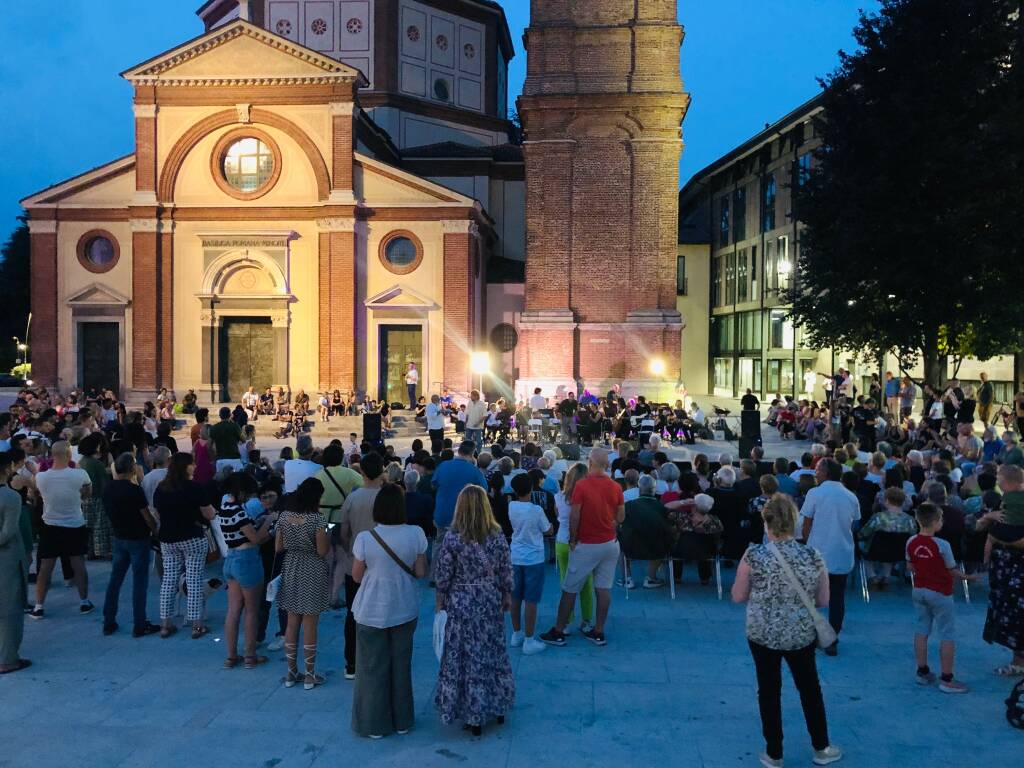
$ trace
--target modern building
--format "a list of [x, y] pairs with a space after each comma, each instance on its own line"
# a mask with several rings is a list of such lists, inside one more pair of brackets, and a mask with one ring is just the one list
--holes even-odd
[[31, 228], [34, 379], [47, 386], [112, 386], [147, 397], [161, 386], [195, 390], [214, 400], [233, 399], [248, 385], [311, 390], [354, 389], [394, 400], [404, 398], [407, 363], [417, 363], [422, 391], [469, 389], [471, 352], [486, 343], [487, 270], [491, 261], [524, 260], [524, 174], [516, 129], [507, 118], [507, 65], [514, 52], [502, 8], [489, 0], [210, 0], [197, 11], [206, 29], [201, 35], [121, 73], [133, 88], [136, 143], [132, 153], [23, 199]]
[[[812, 98], [694, 175], [680, 191], [677, 281], [678, 307], [686, 326], [683, 336], [683, 380], [690, 392], [732, 398], [742, 395], [748, 387], [764, 398], [777, 394], [822, 398], [824, 377], [839, 367], [852, 371], [859, 390], [866, 392], [872, 373], [901, 370], [892, 355], [880, 362], [845, 350], [815, 350], [806, 345], [802, 329], [792, 324], [784, 294], [791, 287], [799, 254], [801, 226], [791, 193], [811, 171], [820, 141], [815, 134], [815, 121], [823, 116], [822, 97]], [[1012, 399], [1013, 355], [982, 362], [965, 359], [957, 372], [963, 382], [977, 382], [981, 371], [987, 371], [1000, 401]], [[910, 372], [919, 379], [922, 373], [919, 368]]]

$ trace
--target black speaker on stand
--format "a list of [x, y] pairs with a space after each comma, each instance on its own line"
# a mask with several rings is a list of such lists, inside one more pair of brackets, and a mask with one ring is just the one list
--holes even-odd
[[762, 445], [760, 425], [760, 412], [756, 410], [744, 410], [740, 412], [741, 422], [741, 431], [739, 443], [739, 456], [741, 459], [750, 458], [750, 452], [753, 447]]
[[382, 429], [382, 419], [380, 413], [368, 413], [363, 415], [363, 440], [367, 442], [374, 448], [382, 450], [384, 445]]

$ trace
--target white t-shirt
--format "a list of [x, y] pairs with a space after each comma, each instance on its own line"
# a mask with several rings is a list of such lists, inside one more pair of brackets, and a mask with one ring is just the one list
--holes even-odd
[[[417, 618], [419, 611], [418, 583], [396, 563], [367, 530], [359, 533], [354, 540], [352, 551], [354, 558], [366, 563], [367, 568], [352, 606], [353, 617], [360, 624], [380, 629], [384, 629], [407, 623]], [[412, 568], [418, 556], [427, 551], [427, 540], [420, 526], [402, 525], [377, 525], [374, 529], [400, 559]]]
[[465, 414], [465, 421], [467, 428], [477, 430], [482, 429], [488, 412], [486, 403], [481, 400], [475, 401], [470, 400], [466, 405]]
[[80, 528], [86, 524], [82, 508], [81, 489], [91, 484], [88, 472], [79, 468], [66, 468], [64, 469], [52, 469], [36, 474], [36, 486], [43, 500], [43, 520], [47, 525], [71, 528]]
[[443, 430], [445, 426], [445, 419], [442, 408], [439, 404], [431, 402], [426, 405], [425, 413], [427, 430]]
[[534, 412], [547, 408], [547, 398], [540, 394], [535, 394], [529, 398], [529, 408]]
[[408, 370], [405, 377], [405, 381], [407, 385], [414, 385], [418, 383], [418, 373], [417, 369], [413, 368], [413, 369]]
[[153, 498], [157, 486], [166, 476], [168, 469], [161, 467], [152, 470], [144, 476], [140, 484], [150, 507], [154, 506]]
[[928, 418], [934, 420], [942, 420], [944, 412], [943, 406], [941, 401], [936, 400], [931, 405], [929, 409]]
[[534, 565], [544, 563], [544, 535], [551, 527], [541, 507], [529, 502], [511, 501], [508, 508], [509, 518], [513, 531], [511, 542], [511, 561], [513, 565]]
[[284, 462], [284, 492], [289, 493], [294, 492], [305, 479], [312, 476], [322, 468], [318, 463], [303, 459], [291, 459]]
[[556, 543], [569, 543], [571, 504], [566, 499], [563, 492], [559, 491], [554, 497], [558, 524], [559, 526], [556, 535]]
[[242, 397], [242, 403], [243, 407], [251, 409], [256, 408], [259, 402], [259, 395], [254, 392], [245, 392]]

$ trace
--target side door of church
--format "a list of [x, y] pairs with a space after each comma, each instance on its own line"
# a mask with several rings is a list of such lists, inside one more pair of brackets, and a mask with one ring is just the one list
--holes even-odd
[[79, 379], [81, 387], [87, 391], [94, 388], [98, 391], [108, 388], [118, 393], [120, 381], [120, 327], [118, 323], [102, 322], [78, 322]]

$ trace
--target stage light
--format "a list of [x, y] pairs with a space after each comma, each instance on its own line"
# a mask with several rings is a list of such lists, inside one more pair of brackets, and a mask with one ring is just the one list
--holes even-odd
[[489, 372], [490, 366], [489, 353], [485, 351], [480, 351], [471, 353], [470, 360], [471, 369], [474, 374], [483, 375]]
[[661, 358], [655, 358], [650, 361], [650, 370], [653, 375], [657, 377], [660, 377], [664, 375], [666, 371], [666, 362]]

